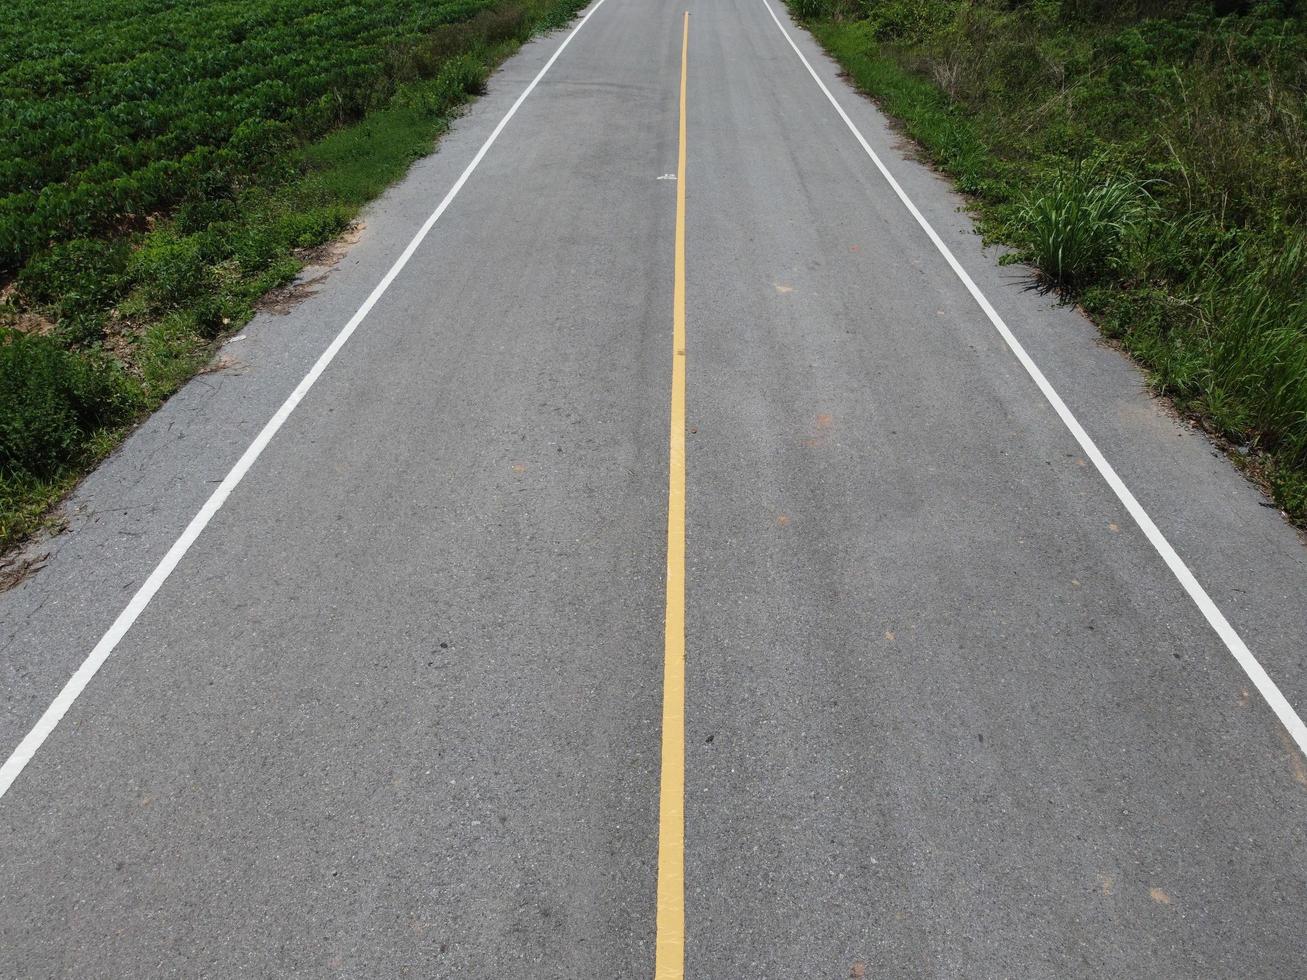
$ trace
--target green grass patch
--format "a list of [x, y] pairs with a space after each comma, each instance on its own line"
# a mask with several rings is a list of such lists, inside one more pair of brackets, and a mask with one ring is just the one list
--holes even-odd
[[[0, 300], [0, 552], [40, 527], [49, 507], [129, 429], [207, 363], [216, 339], [247, 322], [264, 293], [293, 279], [303, 263], [300, 254], [330, 241], [347, 229], [359, 210], [430, 150], [463, 104], [481, 92], [493, 67], [534, 34], [567, 24], [585, 0], [460, 0], [431, 4], [393, 0], [357, 7], [275, 0], [208, 0], [184, 6], [103, 0], [91, 6], [41, 3], [0, 25], [0, 53], [23, 53], [0, 72], [0, 106], [11, 112], [0, 125], [0, 285], [9, 280]], [[67, 35], [59, 18], [84, 19], [89, 8], [95, 26]], [[146, 174], [166, 174], [167, 193], [149, 196]], [[59, 202], [66, 220], [54, 220], [38, 202]], [[42, 138], [14, 128], [21, 120]]]
[[1154, 386], [1219, 436], [1297, 522], [1307, 521], [1307, 26], [1292, 2], [1159, 0], [791, 0], [795, 11], [853, 79], [972, 199], [984, 235], [1016, 247], [1020, 258], [1036, 266], [1044, 284], [1085, 305], [1103, 329], [1146, 365]]

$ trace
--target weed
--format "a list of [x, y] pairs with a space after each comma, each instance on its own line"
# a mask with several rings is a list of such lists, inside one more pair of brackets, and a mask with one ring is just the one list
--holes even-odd
[[1099, 161], [1079, 162], [1056, 175], [1048, 188], [1024, 199], [1015, 217], [1028, 243], [1030, 254], [1048, 285], [1076, 291], [1103, 279], [1119, 261], [1122, 242], [1146, 220], [1149, 195], [1138, 180], [1107, 174]]
[[138, 408], [134, 392], [118, 365], [105, 357], [89, 357], [64, 350], [54, 338], [9, 332], [0, 337], [0, 476], [32, 479], [55, 476], [77, 456], [86, 441], [95, 431], [122, 423]]
[[165, 311], [183, 304], [197, 295], [208, 283], [208, 264], [203, 234], [179, 236], [166, 231], [147, 238], [132, 258], [130, 273], [132, 279], [142, 290], [155, 309]]

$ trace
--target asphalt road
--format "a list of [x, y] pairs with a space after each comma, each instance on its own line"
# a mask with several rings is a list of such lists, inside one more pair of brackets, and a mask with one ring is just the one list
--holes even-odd
[[[677, 187], [685, 191], [685, 477], [684, 962], [688, 977], [1294, 977], [1307, 975], [1307, 762], [1260, 692], [806, 69], [761, 0], [691, 0], [687, 60], [685, 173], [677, 173], [683, 3], [603, 0], [486, 151], [438, 220], [0, 799], [0, 976], [649, 977], [654, 967], [660, 804]], [[369, 210], [360, 242], [288, 315], [262, 314], [224, 350], [225, 368], [194, 380], [81, 487], [42, 570], [0, 597], [4, 755], [27, 735], [256, 436], [381, 280], [563, 41], [563, 32], [524, 47], [434, 154]], [[1024, 273], [983, 248], [953, 196], [778, 8], [802, 53], [1292, 705], [1307, 706], [1307, 548], [1225, 459], [1145, 393], [1141, 375], [1075, 311], [1027, 289]]]

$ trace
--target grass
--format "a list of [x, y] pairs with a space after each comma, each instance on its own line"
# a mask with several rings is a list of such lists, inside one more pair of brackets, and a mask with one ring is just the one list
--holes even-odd
[[1043, 190], [1023, 195], [1014, 220], [1024, 230], [1031, 256], [1048, 286], [1071, 292], [1110, 276], [1121, 259], [1122, 243], [1146, 221], [1149, 198], [1143, 185], [1138, 180], [1102, 173], [1096, 161], [1080, 162], [1057, 174]]
[[1235, 460], [1263, 483], [1293, 520], [1307, 525], [1307, 23], [1290, 2], [1147, 0], [792, 0], [795, 11], [861, 90], [870, 95], [971, 198], [984, 235], [1016, 247], [1019, 258], [1036, 266], [1042, 283], [1076, 302], [1147, 368], [1152, 385], [1231, 447]]
[[[461, 105], [482, 91], [491, 69], [534, 33], [566, 25], [585, 0], [492, 0], [468, 5], [464, 18], [419, 31], [401, 30], [404, 39], [385, 48], [385, 71], [364, 80], [364, 90], [347, 93], [352, 104], [364, 107], [353, 121], [335, 124], [313, 139], [286, 138], [242, 171], [203, 176], [170, 209], [152, 214], [146, 222], [123, 221], [89, 234], [53, 238], [14, 267], [0, 296], [0, 553], [23, 540], [49, 520], [50, 507], [129, 430], [209, 361], [217, 340], [246, 323], [267, 291], [291, 281], [302, 266], [304, 253], [341, 235], [364, 206], [431, 149]], [[263, 0], [232, 0], [247, 6]]]

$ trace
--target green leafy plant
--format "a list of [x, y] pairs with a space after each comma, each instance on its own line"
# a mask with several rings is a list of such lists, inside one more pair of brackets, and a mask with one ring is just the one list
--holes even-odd
[[1141, 181], [1106, 173], [1100, 161], [1079, 162], [1056, 175], [1047, 188], [1024, 198], [1017, 211], [1016, 221], [1043, 278], [1049, 285], [1072, 290], [1088, 286], [1108, 275], [1119, 258], [1123, 240], [1147, 218], [1149, 197]]
[[52, 338], [7, 331], [0, 335], [0, 476], [51, 477], [76, 458], [92, 435], [100, 429], [117, 425], [129, 418], [138, 406], [133, 388], [117, 365], [105, 357], [89, 357], [66, 351]]

